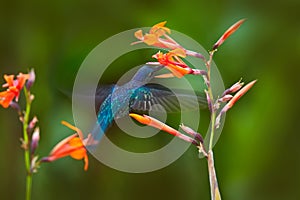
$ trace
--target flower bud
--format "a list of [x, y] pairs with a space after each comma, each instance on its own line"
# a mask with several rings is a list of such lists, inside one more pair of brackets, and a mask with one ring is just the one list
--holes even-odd
[[229, 109], [244, 95], [256, 82], [256, 80], [253, 81], [249, 83], [236, 93], [233, 97], [226, 105], [226, 106], [223, 108], [228, 107], [226, 111], [225, 109], [225, 112]]
[[37, 162], [38, 160], [38, 156], [34, 156], [31, 161], [31, 171], [32, 173], [36, 173], [39, 166], [39, 162]]
[[255, 81], [252, 81], [245, 86], [234, 95], [230, 100], [222, 109], [216, 119], [215, 127], [218, 128], [219, 128], [221, 117], [236, 103], [250, 88], [255, 84], [257, 80], [253, 80]]
[[27, 129], [28, 133], [31, 133], [32, 129], [33, 130], [35, 126], [38, 121], [37, 117], [35, 115], [33, 118], [29, 123]]
[[225, 31], [225, 32], [214, 45], [212, 50], [216, 50], [223, 42], [237, 30], [245, 20], [246, 19], [241, 19], [243, 20], [240, 20], [234, 24], [229, 28]]
[[30, 149], [32, 154], [34, 154], [35, 151], [38, 146], [38, 144], [40, 139], [40, 135], [39, 131], [40, 132], [38, 127], [36, 128], [35, 129], [32, 135], [31, 141], [31, 145]]
[[21, 109], [19, 104], [17, 102], [11, 101], [9, 105], [11, 106], [9, 107], [11, 107], [17, 111], [19, 113], [21, 113]]
[[205, 57], [201, 54], [200, 53], [188, 50], [186, 50], [186, 55], [192, 56], [198, 58], [199, 58], [203, 60], [205, 60]]
[[207, 90], [205, 90], [206, 97], [207, 99], [208, 107], [211, 113], [213, 111], [213, 107], [212, 102]]
[[142, 115], [131, 113], [128, 115], [133, 118], [139, 122], [148, 126], [151, 126], [158, 129], [168, 133], [177, 137], [189, 143], [193, 144], [197, 146], [199, 145], [197, 141], [183, 134], [171, 127], [160, 121], [156, 119], [146, 115]]
[[191, 128], [186, 126], [182, 124], [181, 123], [180, 127], [183, 131], [192, 136], [201, 143], [203, 143], [203, 138], [201, 134], [196, 132], [192, 129]]
[[27, 90], [30, 90], [31, 86], [34, 84], [35, 80], [35, 74], [34, 69], [31, 69], [29, 73], [29, 79], [27, 81], [26, 86]]
[[245, 83], [241, 82], [241, 80], [239, 81], [234, 84], [228, 89], [225, 90], [222, 96], [226, 96], [225, 95], [234, 93], [238, 91], [239, 89], [240, 91], [240, 89], [244, 84]]
[[207, 72], [205, 70], [193, 69], [192, 68], [192, 73], [190, 74], [197, 75], [207, 76]]
[[226, 95], [218, 99], [219, 102], [226, 102], [232, 99], [233, 96], [229, 94]]

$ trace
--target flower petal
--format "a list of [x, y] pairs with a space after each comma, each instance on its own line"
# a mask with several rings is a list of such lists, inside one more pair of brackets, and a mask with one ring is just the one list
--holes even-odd
[[74, 131], [77, 132], [78, 136], [79, 134], [80, 139], [83, 139], [83, 135], [81, 130], [78, 128], [65, 121], [61, 121], [61, 125], [62, 124]]
[[86, 153], [86, 149], [85, 148], [81, 148], [77, 150], [72, 152], [71, 154], [70, 152], [70, 156], [75, 159], [78, 160], [83, 159], [85, 157]]
[[158, 43], [158, 39], [156, 35], [154, 34], [146, 34], [144, 37], [144, 43], [146, 43], [148, 45], [155, 45], [153, 44]]
[[190, 72], [191, 72], [189, 68], [186, 68], [180, 67], [176, 65], [169, 65], [165, 67], [170, 70], [174, 75], [175, 76], [178, 78], [182, 78], [185, 75], [190, 74]]
[[142, 40], [143, 40], [144, 36], [143, 35], [142, 30], [139, 30], [135, 32], [134, 35], [137, 39]]
[[[167, 21], [163, 21], [163, 22], [158, 23], [151, 27], [153, 28], [150, 29], [150, 33], [156, 33], [160, 36], [164, 34], [166, 31], [169, 35], [171, 33], [170, 29], [166, 27], [165, 28], [165, 23], [166, 25]], [[164, 32], [161, 32], [162, 31]]]
[[21, 90], [23, 87], [26, 81], [27, 80], [28, 80], [30, 76], [29, 75], [29, 74], [18, 73], [20, 74], [17, 76], [17, 83], [16, 88], [19, 90]]
[[59, 150], [60, 152], [60, 149], [72, 139], [78, 136], [76, 135], [78, 134], [74, 134], [66, 138], [61, 141], [54, 147], [50, 153], [51, 155], [56, 154]]
[[10, 103], [11, 103], [15, 96], [15, 93], [10, 91], [2, 91], [4, 92], [0, 92], [0, 105], [4, 108], [5, 108], [9, 107]]
[[6, 82], [7, 83], [3, 84], [2, 88], [3, 87], [9, 87], [14, 86], [14, 75], [4, 75], [4, 78]]
[[180, 48], [177, 48], [169, 52], [171, 55], [173, 54], [177, 56], [181, 56], [179, 57], [185, 58], [186, 56], [186, 51], [184, 49]]
[[87, 171], [88, 169], [88, 167], [89, 163], [87, 153], [84, 157], [84, 163], [85, 161], [84, 170]]

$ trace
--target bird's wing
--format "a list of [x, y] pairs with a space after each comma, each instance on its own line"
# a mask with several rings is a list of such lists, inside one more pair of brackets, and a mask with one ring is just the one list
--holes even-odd
[[97, 91], [96, 89], [95, 99], [95, 103], [96, 113], [98, 113], [98, 112], [100, 108], [100, 107], [104, 101], [108, 96], [110, 94], [111, 94], [115, 86], [114, 84], [109, 84], [111, 85], [102, 85], [98, 86]]
[[[147, 84], [143, 86], [135, 90], [135, 91], [131, 97], [130, 102], [130, 109], [136, 111], [150, 111], [148, 110], [157, 111], [162, 111], [161, 105], [167, 112], [173, 112], [188, 111], [200, 109], [203, 109], [207, 107], [207, 102], [204, 93], [198, 93], [195, 95], [194, 91], [189, 91], [181, 89], [171, 90], [161, 85], [157, 84]], [[158, 104], [161, 106], [154, 106]]]

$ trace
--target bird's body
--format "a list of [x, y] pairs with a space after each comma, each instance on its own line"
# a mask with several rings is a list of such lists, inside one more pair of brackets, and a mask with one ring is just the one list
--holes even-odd
[[[147, 84], [155, 77], [155, 72], [163, 68], [163, 66], [143, 65], [136, 73], [130, 81], [122, 86], [112, 85], [101, 87], [97, 90], [96, 97], [96, 111], [98, 112], [97, 117], [97, 129], [94, 129], [92, 135], [94, 140], [99, 141], [104, 133], [105, 133], [115, 118], [119, 118], [124, 117], [129, 114], [129, 110], [147, 111], [151, 110], [153, 104], [163, 104], [164, 108], [170, 107], [169, 110], [176, 109], [171, 101], [176, 100], [177, 95], [168, 89], [162, 86], [155, 84]], [[201, 98], [199, 102], [205, 102], [205, 98], [199, 97]], [[189, 98], [189, 95], [186, 95], [187, 99]], [[179, 108], [180, 111], [180, 105]]]
[[128, 115], [131, 101], [132, 98], [139, 97], [137, 96], [133, 96], [134, 93], [141, 91], [146, 91], [147, 89], [143, 86], [147, 83], [154, 77], [154, 73], [162, 68], [164, 66], [159, 66], [143, 65], [136, 73], [131, 80], [127, 83], [121, 86], [116, 85], [110, 88], [109, 93], [101, 104], [98, 113], [97, 117], [99, 128], [97, 132], [93, 134], [93, 139], [100, 140], [102, 136], [106, 131], [113, 121], [114, 118], [120, 118]]

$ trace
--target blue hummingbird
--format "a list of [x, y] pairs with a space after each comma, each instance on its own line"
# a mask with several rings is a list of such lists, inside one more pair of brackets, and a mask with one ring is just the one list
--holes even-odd
[[[149, 83], [155, 76], [157, 71], [161, 70], [164, 66], [160, 65], [152, 65], [146, 64], [141, 66], [130, 81], [121, 86], [115, 85], [106, 85], [98, 87], [95, 97], [95, 101], [97, 116], [97, 126], [92, 132], [92, 140], [99, 142], [102, 136], [110, 126], [115, 118], [120, 118], [128, 115], [130, 111], [146, 112], [152, 109], [154, 104], [159, 104], [165, 108], [169, 112], [175, 112], [181, 109], [177, 101], [178, 94], [185, 99], [189, 100], [190, 94], [183, 92], [175, 95], [171, 90], [158, 84]], [[202, 96], [197, 96], [198, 102], [197, 104], [202, 108], [206, 107], [206, 99], [203, 94]], [[193, 103], [190, 107], [196, 106]]]

